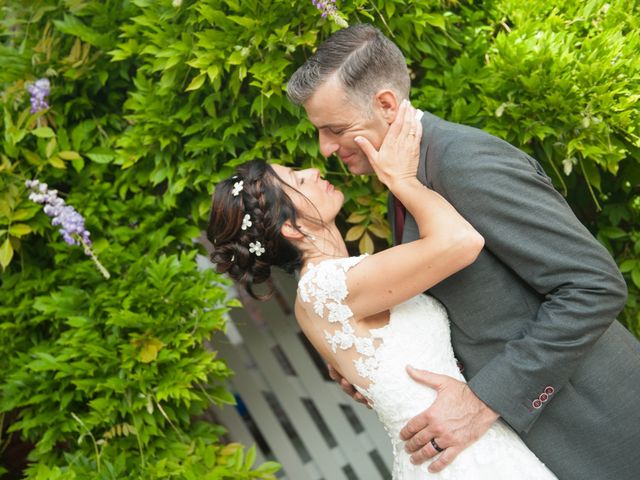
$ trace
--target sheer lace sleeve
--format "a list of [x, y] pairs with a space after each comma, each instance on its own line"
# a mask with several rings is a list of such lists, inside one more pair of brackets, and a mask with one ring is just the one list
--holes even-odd
[[325, 339], [328, 343], [336, 361], [346, 378], [351, 379], [354, 373], [361, 378], [359, 384], [368, 383], [362, 379], [372, 380], [373, 374], [378, 366], [375, 354], [378, 343], [374, 331], [355, 324], [352, 311], [347, 304], [347, 298], [349, 294], [347, 284], [347, 271], [367, 256], [363, 256], [332, 260], [326, 260], [316, 265], [310, 265], [308, 270], [301, 279], [298, 286], [298, 292], [300, 299], [307, 309], [312, 309], [313, 314], [322, 325]]

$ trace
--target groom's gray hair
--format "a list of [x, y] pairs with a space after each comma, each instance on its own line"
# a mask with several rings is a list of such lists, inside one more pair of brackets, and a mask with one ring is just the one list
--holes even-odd
[[304, 104], [324, 82], [335, 74], [345, 89], [348, 98], [360, 104], [366, 111], [370, 111], [374, 94], [381, 89], [390, 88], [402, 99], [409, 98], [410, 80], [405, 58], [399, 48], [376, 28], [366, 24], [358, 24], [336, 32], [318, 47], [317, 51], [293, 74], [287, 85], [287, 93], [292, 102], [299, 105]]

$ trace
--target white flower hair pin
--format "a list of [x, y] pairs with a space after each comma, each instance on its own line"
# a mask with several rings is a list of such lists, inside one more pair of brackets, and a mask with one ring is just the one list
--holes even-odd
[[261, 242], [258, 241], [254, 242], [256, 243], [252, 242], [249, 245], [249, 251], [250, 253], [254, 253], [257, 257], [261, 256], [266, 251], [264, 247], [262, 247]]
[[241, 180], [239, 181], [234, 183], [233, 190], [232, 188], [232, 193], [234, 197], [238, 195], [243, 190], [243, 186], [244, 184], [243, 180]]
[[250, 215], [249, 214], [245, 214], [243, 218], [242, 223], [241, 229], [244, 230], [248, 230], [246, 229], [252, 226], [252, 223], [250, 219]]

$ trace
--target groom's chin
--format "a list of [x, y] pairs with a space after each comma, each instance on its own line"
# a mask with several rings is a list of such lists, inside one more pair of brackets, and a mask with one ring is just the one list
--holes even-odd
[[374, 171], [370, 164], [366, 161], [362, 160], [361, 161], [350, 163], [345, 163], [350, 173], [354, 175], [370, 175], [374, 173]]

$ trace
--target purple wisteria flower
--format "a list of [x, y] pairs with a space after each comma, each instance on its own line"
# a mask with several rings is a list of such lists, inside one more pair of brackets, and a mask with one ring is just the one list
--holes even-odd
[[91, 245], [90, 237], [90, 232], [85, 229], [85, 219], [71, 206], [65, 204], [65, 201], [57, 196], [57, 190], [50, 190], [47, 185], [36, 180], [27, 180], [26, 185], [31, 191], [29, 199], [40, 204], [44, 204], [44, 211], [48, 216], [52, 217], [52, 225], [60, 227], [59, 230], [67, 244], [72, 245], [81, 245], [79, 244]]
[[85, 227], [85, 218], [71, 206], [66, 204], [64, 200], [59, 197], [57, 190], [49, 189], [47, 184], [36, 180], [27, 180], [25, 184], [30, 191], [29, 199], [36, 203], [44, 205], [44, 211], [48, 216], [52, 217], [52, 225], [58, 226], [65, 242], [71, 245], [82, 245], [86, 255], [90, 256], [95, 265], [105, 278], [110, 278], [110, 274], [99, 260], [91, 248], [90, 232]]
[[31, 96], [30, 100], [31, 104], [31, 113], [33, 114], [48, 108], [49, 106], [46, 99], [50, 93], [50, 81], [46, 78], [42, 78], [27, 86], [27, 89]]
[[336, 0], [312, 0], [312, 4], [319, 10], [322, 12], [321, 15], [323, 18], [329, 16], [335, 23], [344, 28], [348, 27], [348, 23], [338, 14], [338, 10], [336, 6]]

